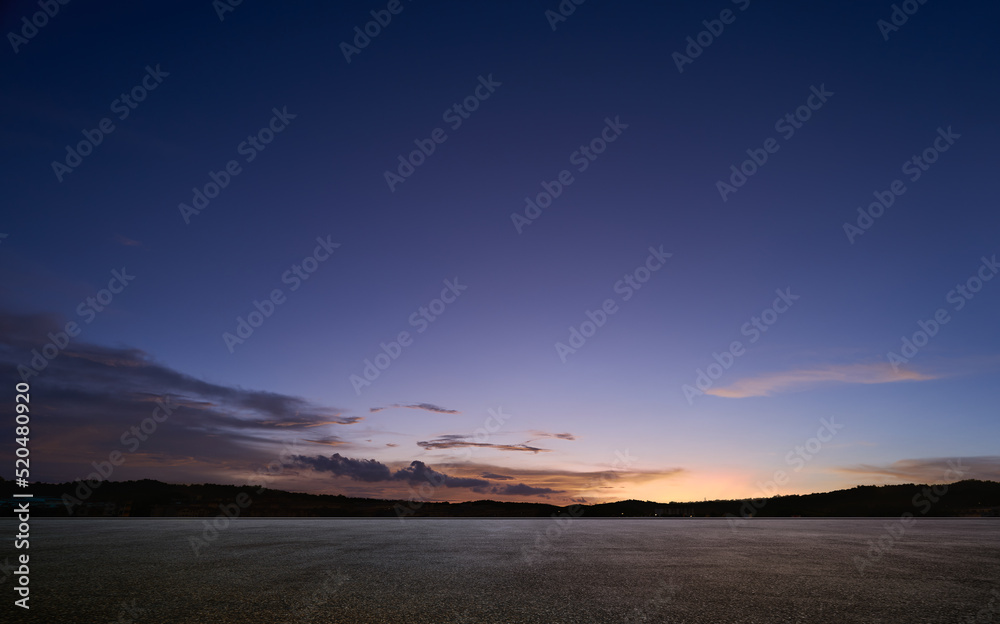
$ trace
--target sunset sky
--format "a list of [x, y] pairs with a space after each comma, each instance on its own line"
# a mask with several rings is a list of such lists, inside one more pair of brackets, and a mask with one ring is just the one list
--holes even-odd
[[[201, 2], [67, 3], [30, 37], [21, 36], [38, 3], [6, 2], [0, 12], [7, 47], [0, 65], [4, 196], [0, 226], [0, 394], [9, 407], [22, 376], [32, 385], [32, 480], [62, 482], [83, 479], [116, 450], [125, 458], [110, 480], [149, 478], [178, 483], [245, 483], [281, 457], [271, 488], [376, 497], [408, 497], [431, 475], [434, 500], [696, 500], [814, 492], [877, 483], [940, 482], [952, 461], [970, 478], [1000, 479], [1000, 278], [1000, 213], [997, 209], [998, 5], [927, 2], [892, 30], [892, 3], [844, 2], [778, 4], [744, 0], [667, 4], [584, 2], [562, 20], [557, 2], [346, 2], [267, 5]], [[1, 438], [11, 457], [13, 424]], [[769, 491], [777, 470], [788, 478]]]

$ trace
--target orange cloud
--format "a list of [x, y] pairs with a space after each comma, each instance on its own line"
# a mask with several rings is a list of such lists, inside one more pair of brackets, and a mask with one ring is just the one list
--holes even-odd
[[1000, 480], [1000, 456], [980, 456], [976, 457], [940, 458], [903, 459], [884, 466], [865, 464], [855, 466], [836, 468], [838, 472], [859, 476], [922, 483], [952, 482], [965, 479]]
[[843, 365], [833, 365], [824, 367], [771, 373], [739, 380], [729, 386], [711, 388], [705, 391], [706, 394], [727, 398], [742, 398], [764, 396], [785, 392], [792, 392], [828, 382], [834, 382], [864, 384], [879, 384], [906, 381], [919, 381], [936, 379], [941, 376], [905, 370], [895, 370], [887, 363], [878, 362], [874, 363]]
[[304, 441], [319, 444], [333, 446], [339, 446], [346, 445], [347, 442], [335, 436], [330, 437], [322, 439], [307, 439]]

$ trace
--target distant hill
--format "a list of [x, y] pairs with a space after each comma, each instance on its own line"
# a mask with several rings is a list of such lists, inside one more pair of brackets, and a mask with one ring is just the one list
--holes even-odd
[[[803, 517], [862, 517], [899, 516], [907, 512], [919, 517], [1000, 516], [1000, 482], [969, 480], [934, 486], [914, 484], [857, 487], [825, 493], [779, 496], [764, 499], [669, 503], [632, 500], [590, 505], [559, 506], [542, 503], [522, 503], [481, 500], [457, 503], [353, 498], [337, 495], [314, 495], [253, 487], [207, 484], [193, 485], [171, 484], [153, 480], [103, 482], [89, 493], [79, 482], [56, 484], [32, 483], [29, 489], [33, 496], [31, 511], [34, 516], [96, 516], [211, 517], [228, 510], [228, 514], [253, 517], [546, 517], [555, 514], [569, 514], [580, 517]], [[0, 478], [1, 507], [6, 511], [25, 499], [14, 499], [14, 483]]]

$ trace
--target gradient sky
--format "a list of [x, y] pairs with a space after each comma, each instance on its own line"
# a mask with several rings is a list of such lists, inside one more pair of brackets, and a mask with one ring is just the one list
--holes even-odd
[[[348, 63], [342, 48], [386, 3], [241, 4], [222, 15], [203, 2], [68, 3], [30, 38], [1, 52], [4, 195], [0, 234], [0, 379], [9, 405], [23, 365], [71, 320], [83, 329], [38, 375], [31, 375], [33, 480], [81, 480], [116, 449], [126, 458], [110, 478], [242, 484], [280, 457], [272, 488], [383, 497], [409, 496], [433, 469], [432, 500], [682, 500], [758, 496], [779, 469], [788, 473], [780, 493], [805, 493], [873, 483], [944, 481], [949, 460], [962, 462], [965, 477], [999, 479], [1000, 280], [986, 281], [970, 300], [952, 291], [978, 274], [993, 277], [1000, 221], [996, 205], [999, 7], [986, 3], [925, 3], [895, 31], [879, 27], [893, 12], [890, 2], [771, 3], [721, 0], [678, 4], [585, 2], [552, 28], [549, 2], [409, 2]], [[232, 352], [223, 337], [277, 288], [285, 301]], [[520, 233], [511, 218], [565, 169], [573, 181]], [[205, 209], [185, 220], [179, 207], [235, 159], [240, 171]], [[407, 178], [391, 188], [384, 176], [439, 127], [447, 138]], [[350, 380], [405, 330], [413, 341], [359, 394]], [[949, 319], [910, 360], [894, 368], [888, 358], [941, 308]], [[616, 311], [576, 352], [561, 357], [557, 347], [609, 298]], [[773, 154], [724, 200], [717, 185], [771, 137]], [[70, 173], [52, 168], [105, 117], [115, 126]], [[907, 187], [861, 235], [844, 231], [896, 179]], [[690, 402], [684, 390], [736, 340], [746, 349]], [[725, 9], [732, 22], [680, 72], [676, 57]], [[339, 245], [297, 289], [281, 277], [315, 251], [318, 237]], [[137, 447], [121, 434], [150, 416], [157, 396], [179, 406]], [[455, 279], [466, 288], [432, 323], [409, 322]], [[652, 247], [670, 256], [631, 297], [617, 282], [646, 264]], [[604, 133], [609, 120], [626, 126], [582, 172], [576, 151]], [[114, 101], [142, 82], [150, 67], [161, 80], [122, 120]], [[260, 152], [239, 145], [271, 123], [275, 108], [295, 115]], [[98, 314], [84, 309], [123, 267], [134, 279]], [[19, 33], [38, 5], [11, 1], [0, 12], [4, 33]], [[751, 324], [777, 299], [777, 289], [799, 297], [756, 339]], [[457, 129], [444, 113], [492, 81], [493, 85]], [[809, 102], [818, 106], [791, 136], [776, 122]], [[913, 181], [914, 163], [936, 141], [947, 149]], [[840, 428], [812, 444], [825, 419]]]

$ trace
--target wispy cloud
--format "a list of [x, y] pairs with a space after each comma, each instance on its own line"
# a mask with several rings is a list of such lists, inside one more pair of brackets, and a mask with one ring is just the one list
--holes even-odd
[[871, 477], [895, 479], [905, 482], [928, 483], [952, 482], [964, 479], [976, 479], [1000, 481], [1000, 456], [976, 456], [968, 457], [905, 459], [882, 466], [866, 464], [836, 468], [838, 472], [864, 477]]
[[257, 424], [269, 427], [281, 427], [306, 428], [329, 425], [336, 425], [355, 424], [363, 419], [362, 417], [352, 416], [337, 416], [328, 420], [318, 420], [302, 419], [297, 417], [293, 417], [277, 420], [264, 420], [256, 421]]
[[438, 463], [438, 467], [455, 474], [474, 476], [502, 481], [527, 484], [536, 488], [546, 488], [569, 495], [566, 499], [582, 496], [589, 499], [615, 498], [611, 491], [620, 492], [625, 488], [686, 477], [690, 475], [689, 470], [682, 468], [576, 471], [557, 468], [522, 468], [481, 463], [462, 462]]
[[418, 441], [417, 445], [425, 449], [436, 450], [471, 447], [484, 448], [489, 448], [504, 451], [522, 451], [535, 453], [544, 452], [548, 452], [551, 450], [542, 448], [530, 446], [527, 444], [505, 444], [476, 442], [471, 440], [469, 436], [461, 435], [446, 435], [435, 439], [427, 441]]
[[767, 396], [779, 393], [798, 391], [826, 383], [834, 382], [858, 384], [879, 384], [909, 381], [920, 381], [938, 379], [939, 375], [929, 374], [906, 370], [895, 371], [889, 363], [875, 362], [849, 365], [832, 365], [824, 367], [777, 372], [741, 379], [728, 386], [710, 388], [704, 393], [725, 398], [741, 398]]
[[542, 487], [535, 487], [527, 485], [523, 483], [495, 487], [493, 491], [498, 494], [525, 496], [534, 496], [548, 494], [564, 493], [564, 490], [558, 490]]
[[572, 441], [576, 440], [577, 438], [574, 434], [568, 433], [552, 433], [541, 431], [531, 431], [530, 433], [533, 437], [538, 438], [554, 438]]
[[342, 439], [336, 436], [330, 436], [325, 438], [319, 439], [310, 439], [304, 440], [307, 442], [332, 446], [341, 446], [349, 444]]
[[500, 480], [512, 480], [515, 478], [510, 476], [486, 472], [481, 475], [483, 479]]
[[369, 409], [369, 413], [376, 413], [387, 409], [398, 408], [416, 409], [438, 413], [453, 414], [459, 414], [461, 411], [448, 409], [430, 403], [406, 404], [394, 404], [383, 407], [373, 407]]
[[[130, 449], [126, 462], [115, 471], [115, 478], [153, 478], [200, 482], [207, 479], [232, 480], [273, 460], [282, 443], [308, 436], [320, 444], [336, 445], [340, 440], [320, 428], [358, 423], [362, 417], [343, 415], [343, 410], [322, 406], [294, 396], [210, 383], [184, 374], [154, 361], [148, 354], [138, 349], [105, 347], [73, 340], [32, 379], [33, 413], [38, 414], [34, 454], [46, 458], [32, 475], [45, 480], [66, 481], [91, 473], [91, 463], [116, 450]], [[46, 315], [17, 315], [0, 312], [0, 378], [19, 379], [18, 366], [30, 361], [34, 350], [50, 341], [48, 334], [59, 331], [66, 322]], [[174, 406], [170, 415], [157, 421], [154, 434], [149, 434], [150, 417], [159, 400]], [[12, 450], [13, 439], [0, 443], [0, 452]], [[146, 421], [139, 435], [123, 435]]]

